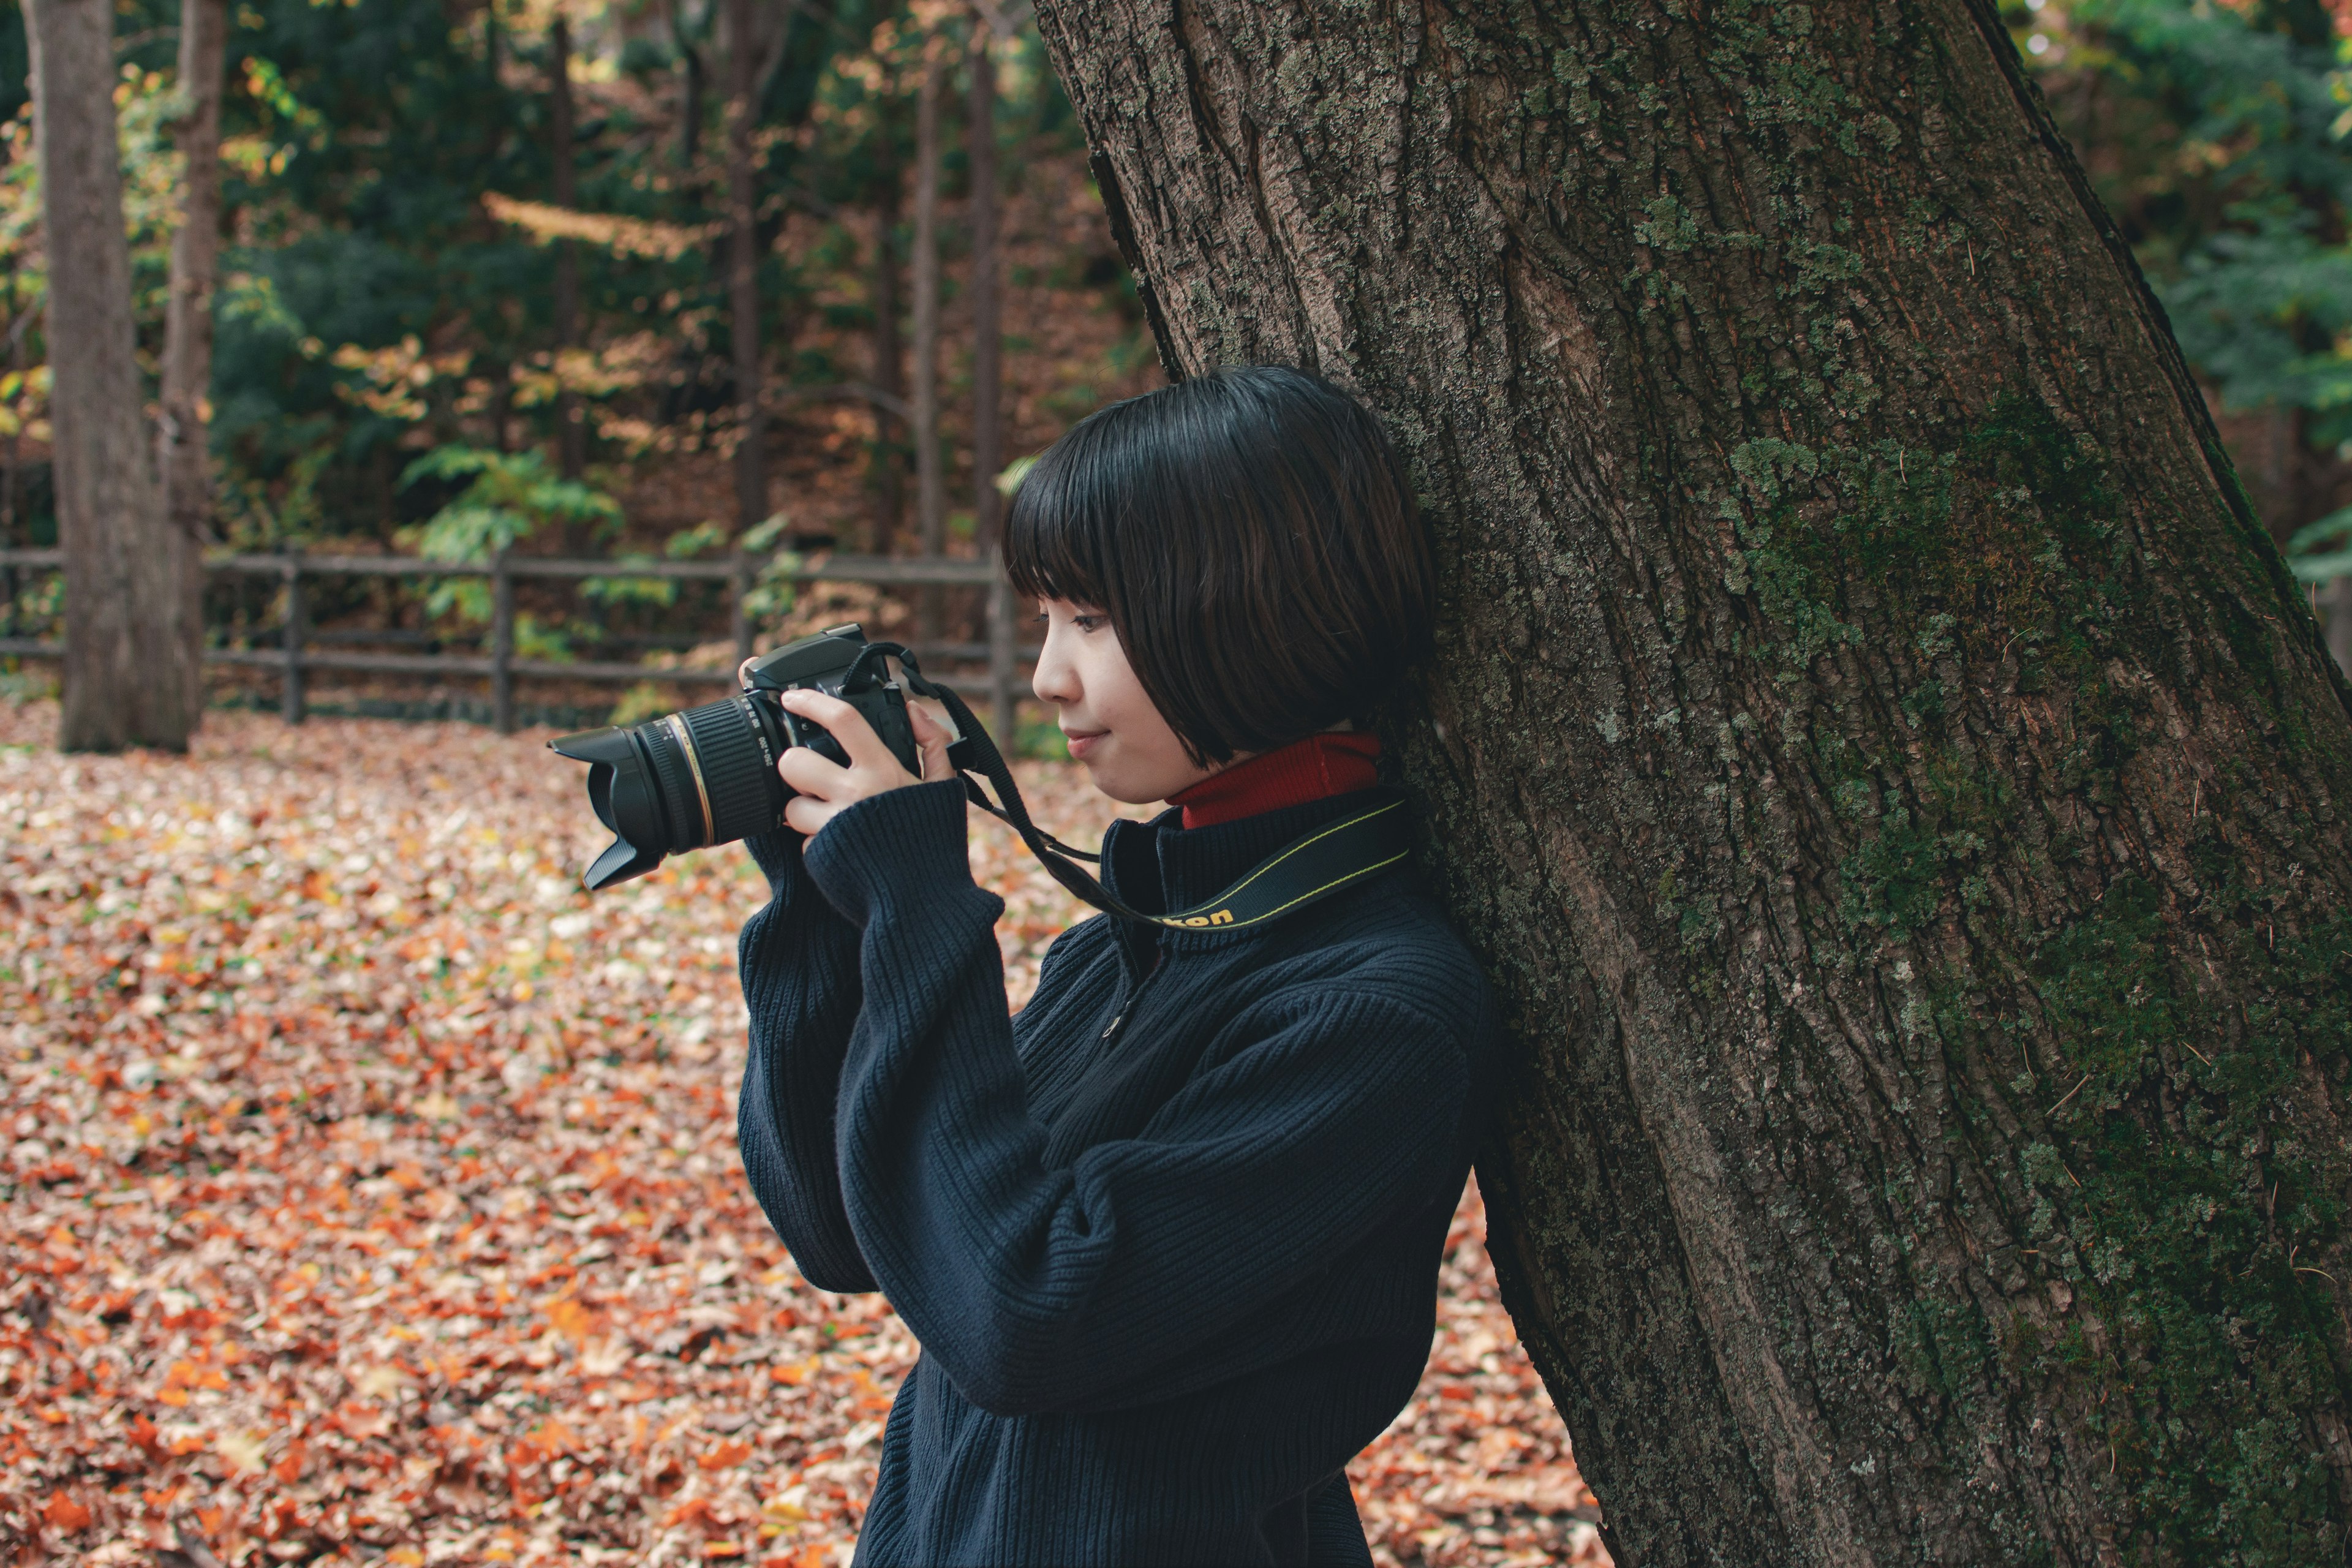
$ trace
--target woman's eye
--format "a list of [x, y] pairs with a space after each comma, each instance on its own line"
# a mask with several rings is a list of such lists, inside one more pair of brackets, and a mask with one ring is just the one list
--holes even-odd
[[1104, 623], [1106, 617], [1099, 616], [1082, 615], [1072, 617], [1072, 624], [1084, 632], [1091, 632]]

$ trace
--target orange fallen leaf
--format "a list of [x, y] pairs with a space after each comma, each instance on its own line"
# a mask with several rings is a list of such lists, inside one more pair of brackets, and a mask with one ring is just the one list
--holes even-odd
[[334, 1423], [345, 1435], [357, 1440], [364, 1440], [383, 1436], [391, 1426], [390, 1418], [377, 1408], [352, 1402], [345, 1402], [338, 1410], [333, 1417]]
[[92, 1512], [85, 1505], [60, 1489], [52, 1493], [42, 1510], [43, 1517], [50, 1527], [68, 1533], [77, 1532], [88, 1527], [92, 1521]]
[[711, 1471], [730, 1468], [750, 1458], [754, 1451], [753, 1445], [747, 1441], [727, 1440], [720, 1443], [698, 1458], [698, 1464], [703, 1470]]

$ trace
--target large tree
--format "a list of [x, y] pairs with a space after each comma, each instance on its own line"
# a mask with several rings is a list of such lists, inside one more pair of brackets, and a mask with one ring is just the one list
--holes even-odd
[[[213, 532], [213, 494], [208, 438], [214, 337], [214, 303], [222, 214], [220, 123], [227, 20], [226, 0], [182, 0], [177, 82], [185, 107], [174, 132], [184, 167], [180, 222], [173, 237], [157, 426], [157, 468], [169, 527], [183, 537], [181, 566], [192, 616], [200, 626], [202, 584], [201, 550]], [[200, 680], [186, 683], [186, 696], [201, 709], [205, 690]], [[201, 633], [183, 656], [201, 661]]]
[[144, 413], [145, 394], [135, 358], [131, 288], [114, 111], [113, 9], [107, 0], [33, 0], [26, 11], [31, 28], [44, 243], [47, 264], [47, 335], [53, 382], [54, 467], [60, 542], [64, 552], [66, 644], [59, 744], [67, 750], [111, 750], [134, 743], [184, 750], [202, 703], [200, 563], [196, 540], [169, 525]]
[[1041, 26], [1097, 150], [1097, 174], [1173, 374], [1248, 360], [1306, 363], [1355, 389], [1387, 417], [1427, 504], [1444, 589], [1437, 657], [1395, 726], [1427, 825], [1426, 866], [1491, 967], [1519, 1040], [1485, 1184], [1506, 1299], [1564, 1415], [1622, 1564], [2336, 1563], [2352, 1523], [2351, 1119], [2341, 1100], [2352, 1064], [2352, 721], [2305, 605], [2245, 500], [2165, 321], [1983, 0], [1668, 1], [1040, 0]]

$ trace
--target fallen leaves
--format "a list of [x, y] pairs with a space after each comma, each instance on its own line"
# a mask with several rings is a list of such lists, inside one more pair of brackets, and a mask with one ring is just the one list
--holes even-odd
[[[733, 934], [764, 888], [740, 850], [691, 855], [593, 900], [575, 881], [598, 843], [572, 770], [530, 740], [464, 728], [209, 716], [194, 758], [55, 756], [53, 707], [0, 708], [0, 1538], [26, 1542], [18, 1562], [139, 1562], [197, 1540], [223, 1563], [845, 1563], [871, 1483], [890, 1396], [917, 1347], [882, 1300], [819, 1292], [803, 1281], [748, 1195], [732, 1143], [742, 1023]], [[1390, 1563], [1605, 1563], [1565, 1437], [1494, 1299], [1474, 1192], [1455, 1222], [1430, 1371], [1410, 1407], [1350, 1470], [1378, 1560]], [[1073, 906], [1007, 832], [975, 814], [973, 872], [1008, 901], [1000, 938], [1017, 1001]], [[1048, 830], [1088, 842], [1109, 808], [1067, 769], [1029, 764], [1022, 780]]]

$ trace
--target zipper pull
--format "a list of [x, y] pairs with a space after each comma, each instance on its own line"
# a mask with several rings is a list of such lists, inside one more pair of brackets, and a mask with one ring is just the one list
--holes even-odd
[[1115, 1036], [1124, 1020], [1124, 1013], [1114, 1016], [1100, 1037], [1102, 1041], [1108, 1041]]

